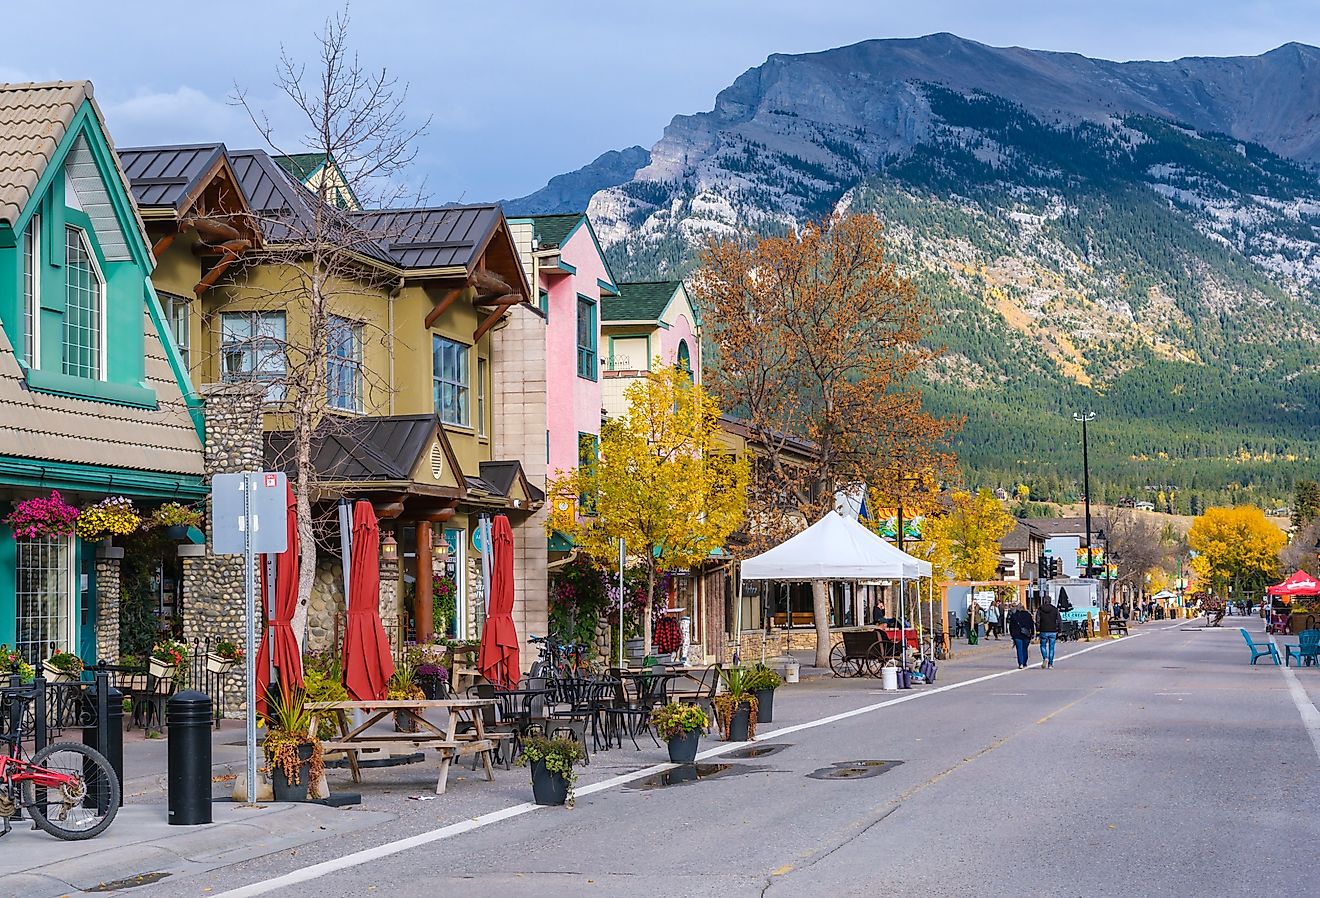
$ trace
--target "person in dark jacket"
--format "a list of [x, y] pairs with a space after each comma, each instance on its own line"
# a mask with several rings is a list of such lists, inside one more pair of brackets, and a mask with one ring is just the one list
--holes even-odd
[[1061, 624], [1061, 615], [1056, 607], [1047, 598], [1039, 608], [1036, 622], [1042, 658], [1042, 669], [1052, 669], [1054, 660], [1056, 640]]
[[1035, 626], [1031, 613], [1021, 606], [1015, 606], [1008, 618], [1008, 623], [1010, 636], [1014, 643], [1017, 654], [1018, 668], [1023, 669], [1028, 665], [1029, 647], [1035, 631]]

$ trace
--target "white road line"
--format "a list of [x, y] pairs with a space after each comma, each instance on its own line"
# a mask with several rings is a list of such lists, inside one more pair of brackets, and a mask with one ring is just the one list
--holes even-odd
[[[1320, 758], [1320, 712], [1309, 697], [1293, 671], [1288, 665], [1278, 666], [1285, 679], [1291, 697], [1301, 717], [1302, 722], [1308, 733], [1318, 758]], [[1270, 641], [1281, 648], [1272, 636]]]
[[[338, 871], [361, 865], [420, 846], [451, 838], [473, 830], [536, 811], [541, 807], [529, 802], [508, 807], [457, 823], [356, 852], [218, 894], [214, 898], [249, 898], [322, 877]], [[910, 694], [758, 735], [755, 742], [767, 741], [834, 723], [896, 705], [1011, 675], [1023, 673], [1022, 669], [1014, 668]], [[614, 788], [645, 777], [661, 773], [676, 766], [669, 763], [662, 763], [587, 785], [575, 790], [579, 797]], [[1059, 655], [1055, 662], [1064, 661], [1101, 648], [1139, 638], [1142, 632], [1120, 640], [1105, 640], [1066, 655]], [[718, 756], [745, 747], [746, 743], [724, 743], [697, 755], [701, 759]], [[1319, 731], [1313, 734], [1313, 739], [1320, 739]], [[1041, 667], [1038, 661], [1031, 668]]]

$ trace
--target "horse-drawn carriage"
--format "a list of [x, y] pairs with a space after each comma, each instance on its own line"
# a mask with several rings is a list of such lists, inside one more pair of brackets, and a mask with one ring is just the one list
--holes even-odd
[[832, 647], [830, 654], [830, 667], [836, 677], [880, 676], [881, 670], [888, 660], [902, 658], [903, 646], [893, 640], [882, 630], [870, 628], [843, 630], [841, 641]]

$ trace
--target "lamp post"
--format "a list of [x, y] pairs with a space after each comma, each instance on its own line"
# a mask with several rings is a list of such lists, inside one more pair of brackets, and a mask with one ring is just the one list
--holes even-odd
[[1084, 497], [1085, 519], [1086, 576], [1090, 577], [1093, 563], [1091, 536], [1091, 516], [1089, 474], [1089, 450], [1087, 424], [1097, 416], [1092, 412], [1085, 413], [1074, 413], [1073, 420], [1082, 424], [1084, 479]]

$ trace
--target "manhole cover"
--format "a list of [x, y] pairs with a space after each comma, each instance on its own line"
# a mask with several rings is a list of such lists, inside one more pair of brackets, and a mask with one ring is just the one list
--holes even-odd
[[821, 768], [806, 775], [810, 778], [832, 780], [846, 780], [867, 778], [876, 776], [903, 763], [897, 760], [858, 760], [837, 763], [829, 767]]
[[759, 745], [754, 745], [729, 753], [728, 757], [740, 759], [753, 759], [775, 754], [791, 746], [787, 744], [763, 744]]
[[738, 775], [754, 772], [763, 768], [732, 764], [697, 764], [695, 765], [680, 765], [662, 773], [641, 779], [628, 784], [628, 788], [644, 790], [707, 780], [723, 776]]
[[162, 871], [156, 871], [109, 882], [104, 882], [84, 890], [89, 893], [107, 893], [155, 883], [172, 874]]

